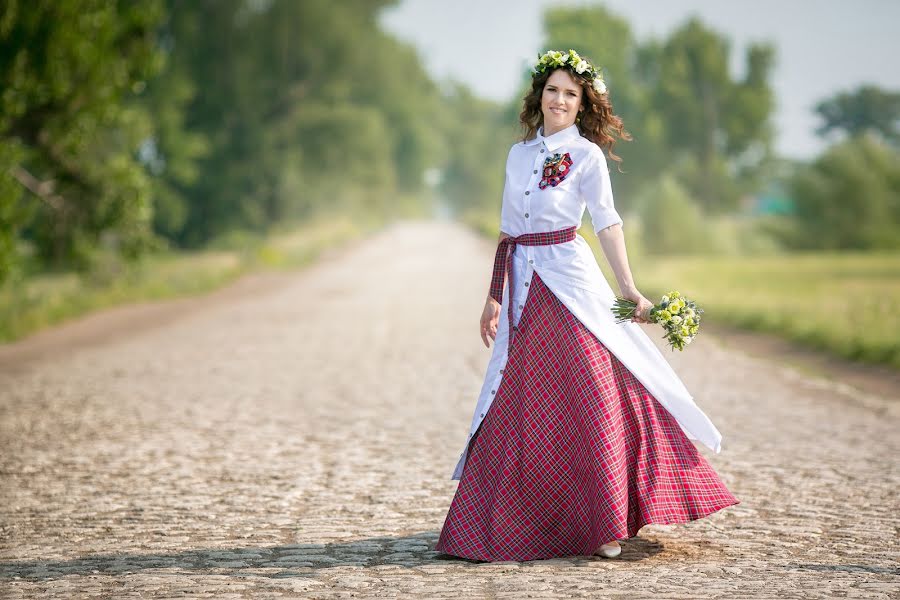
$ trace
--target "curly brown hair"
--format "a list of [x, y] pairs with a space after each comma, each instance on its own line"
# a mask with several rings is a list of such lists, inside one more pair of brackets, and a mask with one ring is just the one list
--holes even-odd
[[524, 130], [523, 142], [536, 137], [538, 127], [543, 124], [543, 113], [541, 109], [541, 100], [545, 83], [554, 71], [561, 69], [565, 69], [582, 88], [581, 109], [575, 121], [579, 131], [583, 136], [606, 150], [609, 158], [621, 164], [621, 158], [612, 152], [616, 140], [614, 135], [626, 141], [632, 141], [632, 136], [625, 129], [621, 118], [614, 114], [612, 104], [608, 93], [601, 94], [595, 90], [590, 79], [567, 66], [548, 69], [542, 73], [533, 74], [531, 90], [523, 98], [523, 108], [519, 116], [519, 120]]

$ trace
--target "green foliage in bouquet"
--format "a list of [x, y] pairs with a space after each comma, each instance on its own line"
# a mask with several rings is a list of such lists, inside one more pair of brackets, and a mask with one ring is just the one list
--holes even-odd
[[[661, 297], [661, 302], [650, 308], [648, 319], [652, 322], [662, 325], [666, 332], [665, 337], [673, 349], [683, 350], [685, 346], [691, 342], [698, 332], [703, 309], [699, 308], [694, 301], [685, 298], [677, 291], [673, 291]], [[618, 296], [611, 310], [619, 323], [630, 320], [634, 315], [637, 303]]]

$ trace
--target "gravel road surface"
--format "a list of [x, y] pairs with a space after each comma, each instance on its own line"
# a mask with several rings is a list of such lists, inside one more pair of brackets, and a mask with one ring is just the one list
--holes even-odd
[[742, 503], [688, 525], [646, 525], [615, 560], [588, 556], [518, 563], [480, 563], [437, 554], [432, 550], [457, 483], [449, 478], [463, 444], [489, 352], [479, 340], [478, 324], [495, 247], [452, 222], [402, 222], [294, 273], [248, 277], [229, 292], [155, 308], [129, 307], [58, 328], [0, 349], [0, 597], [9, 598], [728, 598], [900, 598], [900, 415], [898, 398], [872, 397], [728, 348], [703, 332], [685, 353], [663, 352], [723, 435], [722, 454], [701, 450]]

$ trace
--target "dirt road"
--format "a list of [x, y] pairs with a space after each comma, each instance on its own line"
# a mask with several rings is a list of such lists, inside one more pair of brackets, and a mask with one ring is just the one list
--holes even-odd
[[621, 558], [579, 557], [522, 563], [478, 563], [436, 556], [432, 550], [457, 483], [448, 479], [461, 449], [488, 354], [476, 333], [494, 248], [458, 225], [414, 222], [397, 225], [350, 249], [253, 291], [246, 279], [239, 293], [193, 302], [181, 316], [140, 325], [141, 311], [117, 313], [118, 334], [92, 336], [90, 344], [71, 343], [71, 327], [1, 349], [0, 371], [0, 598], [140, 597], [300, 598], [741, 598], [900, 597], [900, 499], [900, 402], [855, 393], [740, 353], [702, 333], [685, 353], [664, 353], [723, 435], [723, 453], [703, 452], [742, 503], [686, 525], [650, 525], [624, 544]]

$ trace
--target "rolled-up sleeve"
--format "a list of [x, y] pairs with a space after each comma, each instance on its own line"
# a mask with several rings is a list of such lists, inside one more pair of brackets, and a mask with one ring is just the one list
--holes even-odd
[[606, 158], [598, 147], [597, 150], [590, 152], [586, 167], [580, 178], [579, 190], [591, 216], [593, 229], [596, 232], [618, 223], [622, 225], [623, 221], [615, 207], [609, 173]]

